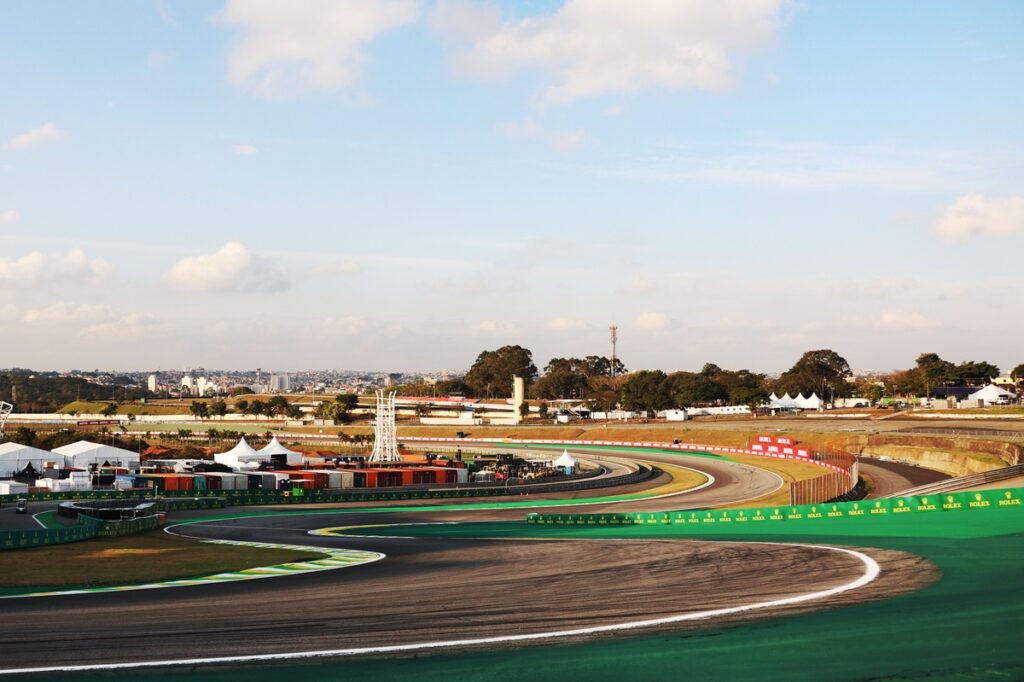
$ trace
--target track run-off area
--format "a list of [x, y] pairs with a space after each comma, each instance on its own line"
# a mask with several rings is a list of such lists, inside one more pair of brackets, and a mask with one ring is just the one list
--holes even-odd
[[[692, 528], [681, 524], [589, 527], [526, 524], [527, 512], [582, 514], [669, 511], [750, 505], [777, 492], [783, 483], [777, 474], [715, 455], [602, 448], [600, 457], [640, 460], [701, 473], [680, 490], [664, 477], [644, 489], [587, 491], [574, 497], [552, 493], [466, 504], [406, 504], [277, 509], [243, 508], [180, 519], [166, 531], [200, 540], [315, 547], [322, 551], [379, 554], [380, 560], [339, 570], [300, 571], [277, 579], [204, 582], [177, 589], [155, 589], [6, 600], [0, 636], [4, 672], [48, 680], [103, 673], [117, 679], [337, 679], [350, 677], [384, 679], [609, 679], [617, 677], [676, 678], [683, 672], [706, 679], [933, 679], [936, 673], [995, 679], [1024, 675], [1018, 635], [1024, 625], [1024, 592], [1018, 576], [1024, 549], [1024, 513], [1020, 507], [916, 515], [901, 518], [821, 521], [815, 526], [781, 523], [752, 528]], [[583, 458], [595, 454], [590, 448], [569, 448]]]

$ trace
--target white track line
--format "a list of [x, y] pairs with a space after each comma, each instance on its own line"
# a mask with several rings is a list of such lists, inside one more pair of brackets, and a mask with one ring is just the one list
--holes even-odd
[[52, 666], [31, 668], [0, 669], [0, 675], [39, 673], [103, 671], [178, 666], [186, 666], [277, 661], [394, 653], [443, 649], [582, 636], [610, 632], [624, 631], [691, 621], [698, 621], [723, 616], [808, 602], [832, 596], [862, 587], [874, 581], [882, 571], [875, 560], [862, 552], [838, 547], [790, 543], [748, 543], [753, 544], [767, 544], [830, 550], [856, 557], [864, 566], [864, 573], [854, 581], [830, 589], [779, 599], [732, 607], [715, 609], [646, 620], [529, 634], [499, 636], [471, 639], [445, 640], [412, 644], [322, 650], [269, 654], [255, 654], [215, 657], [145, 661], [141, 662]]

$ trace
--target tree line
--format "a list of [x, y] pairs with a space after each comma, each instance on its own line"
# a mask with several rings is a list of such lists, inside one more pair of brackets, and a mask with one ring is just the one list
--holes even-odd
[[[618, 358], [614, 367], [606, 356], [553, 358], [539, 372], [530, 350], [518, 345], [508, 345], [496, 349], [482, 351], [463, 378], [434, 384], [418, 383], [398, 387], [399, 395], [471, 396], [481, 398], [510, 398], [512, 393], [512, 375], [525, 379], [529, 397], [540, 400], [579, 399], [595, 409], [604, 411], [620, 407], [629, 410], [650, 411], [711, 405], [746, 405], [753, 408], [764, 404], [771, 393], [809, 396], [814, 393], [826, 403], [855, 395], [876, 401], [884, 395], [928, 395], [940, 385], [982, 385], [999, 375], [999, 367], [984, 361], [967, 361], [956, 364], [943, 360], [935, 353], [922, 353], [912, 368], [877, 379], [854, 380], [848, 360], [832, 349], [806, 350], [790, 368], [775, 378], [748, 369], [728, 370], [708, 362], [699, 372], [646, 370], [630, 373]], [[1023, 363], [1010, 374], [1024, 383]]]

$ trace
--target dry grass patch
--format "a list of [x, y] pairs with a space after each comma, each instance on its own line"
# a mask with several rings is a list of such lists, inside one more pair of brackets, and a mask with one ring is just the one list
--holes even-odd
[[115, 538], [103, 538], [76, 543], [28, 549], [0, 551], [0, 588], [65, 588], [137, 583], [191, 577], [321, 557], [320, 553], [204, 543], [159, 532]]

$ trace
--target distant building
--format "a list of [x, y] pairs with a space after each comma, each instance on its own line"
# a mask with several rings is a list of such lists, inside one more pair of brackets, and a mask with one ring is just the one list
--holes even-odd
[[192, 376], [189, 374], [185, 374], [181, 380], [181, 388], [183, 392], [188, 392], [191, 396], [195, 391], [195, 383]]
[[157, 377], [154, 373], [148, 376], [147, 383], [147, 387], [150, 392], [155, 393], [157, 390]]
[[287, 392], [291, 390], [291, 380], [290, 375], [283, 373], [278, 374], [272, 374], [270, 378], [270, 388], [271, 392]]

